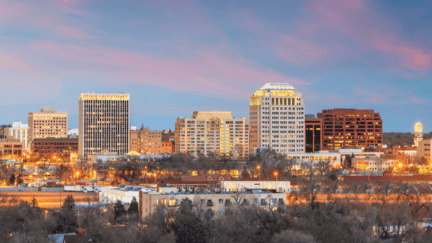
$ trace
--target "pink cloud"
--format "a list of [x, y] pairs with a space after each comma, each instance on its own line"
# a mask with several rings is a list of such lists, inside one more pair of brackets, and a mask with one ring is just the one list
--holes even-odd
[[[257, 19], [251, 11], [243, 10], [237, 11], [234, 19], [235, 24], [245, 30], [262, 36], [264, 45], [271, 46], [276, 55], [289, 62], [301, 65], [308, 65], [315, 64], [324, 65], [343, 62], [349, 60], [355, 59], [372, 66], [383, 65], [389, 70], [400, 69], [401, 66], [414, 71], [423, 73], [431, 68], [432, 58], [430, 51], [404, 39], [398, 32], [394, 31], [398, 26], [397, 22], [377, 10], [371, 1], [357, 0], [344, 1], [338, 0], [313, 0], [302, 8], [300, 12], [303, 16], [295, 30], [285, 30], [275, 29], [273, 25], [263, 20]], [[386, 56], [378, 60], [374, 57], [367, 56], [374, 51], [384, 52]]]
[[[31, 2], [27, 3], [10, 1], [11, 0], [5, 0], [0, 3], [0, 20], [14, 20], [8, 22], [9, 24], [13, 23], [22, 25], [22, 27], [34, 30], [35, 28], [53, 33], [58, 36], [63, 38], [84, 39], [89, 38], [88, 34], [82, 29], [71, 24], [71, 23], [80, 24], [80, 23], [74, 20], [67, 20], [64, 15], [73, 12], [71, 9], [67, 9], [67, 11], [59, 12], [55, 6], [63, 9], [68, 5], [70, 1], [62, 0], [64, 1], [55, 1], [58, 3], [53, 5], [47, 4], [38, 4], [38, 2]], [[79, 13], [83, 13], [82, 11], [78, 11]]]
[[431, 65], [431, 56], [428, 51], [414, 46], [413, 44], [406, 41], [400, 36], [396, 32], [392, 31], [397, 26], [392, 19], [373, 9], [372, 3], [360, 0], [344, 1], [338, 1], [316, 0], [311, 6], [311, 11], [318, 16], [317, 21], [321, 22], [323, 30], [335, 30], [359, 42], [360, 46], [365, 50], [370, 49], [377, 49], [386, 52], [399, 60], [399, 64], [407, 68], [414, 70], [428, 70]]
[[208, 94], [216, 94], [224, 96], [236, 95], [245, 96], [251, 95], [247, 89], [250, 84], [261, 84], [265, 82], [287, 82], [296, 85], [306, 85], [306, 82], [296, 79], [292, 79], [271, 70], [264, 69], [246, 61], [229, 59], [218, 54], [206, 52], [202, 53], [196, 53], [194, 57], [187, 60], [161, 59], [156, 58], [137, 53], [127, 52], [112, 48], [88, 47], [81, 47], [76, 45], [66, 44], [49, 41], [38, 41], [31, 47], [36, 50], [41, 54], [63, 59], [74, 64], [63, 68], [65, 69], [77, 65], [80, 71], [100, 73], [104, 73], [112, 79], [128, 82], [136, 82], [149, 83], [174, 89], [184, 91], [190, 91]]

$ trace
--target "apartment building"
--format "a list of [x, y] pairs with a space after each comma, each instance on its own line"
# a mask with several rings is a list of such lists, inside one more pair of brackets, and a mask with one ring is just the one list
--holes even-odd
[[23, 149], [28, 150], [29, 150], [28, 135], [28, 131], [29, 129], [28, 124], [23, 124], [20, 122], [13, 122], [13, 123], [12, 127], [5, 127], [4, 130], [4, 136], [11, 136], [14, 138], [19, 140], [23, 145]]
[[175, 151], [181, 153], [189, 154], [193, 156], [201, 156], [199, 155], [210, 156], [225, 157], [233, 159], [246, 159], [249, 155], [249, 150], [248, 146], [249, 142], [249, 125], [246, 118], [237, 119], [233, 118], [231, 112], [213, 111], [196, 111], [191, 118], [177, 118], [175, 133], [176, 138], [175, 143]]
[[162, 131], [150, 131], [149, 127], [145, 127], [142, 124], [141, 130], [131, 129], [130, 134], [130, 151], [134, 151], [143, 154], [159, 154], [163, 153], [162, 140]]
[[130, 113], [129, 94], [120, 93], [116, 94], [97, 94], [93, 93], [79, 93], [79, 150], [78, 158], [85, 158], [89, 155], [95, 155], [100, 153], [104, 153], [121, 155], [129, 153], [130, 144], [129, 141]]
[[256, 148], [266, 147], [277, 152], [293, 153], [298, 152], [302, 153], [305, 152], [305, 116], [304, 112], [305, 108], [304, 99], [303, 95], [290, 85], [286, 83], [267, 83], [261, 89], [257, 91], [251, 96], [250, 109], [250, 143], [249, 150], [252, 151]]
[[383, 139], [383, 123], [379, 113], [376, 113], [372, 110], [344, 109], [333, 109], [329, 110], [325, 110], [321, 113], [318, 113], [318, 118], [323, 118], [323, 150], [337, 150], [341, 148], [357, 148], [376, 147], [381, 148]]
[[56, 112], [54, 108], [49, 108], [47, 107], [40, 109], [40, 112], [30, 112], [28, 115], [28, 123], [29, 127], [28, 134], [28, 145], [35, 139], [48, 138], [67, 138], [68, 118], [68, 114], [64, 112]]
[[184, 200], [189, 199], [197, 210], [204, 212], [209, 210], [215, 213], [223, 213], [228, 208], [238, 205], [255, 205], [258, 207], [265, 209], [271, 209], [286, 204], [286, 193], [277, 193], [265, 190], [246, 190], [241, 193], [225, 192], [154, 192], [139, 192], [139, 210], [141, 218], [143, 219], [155, 213], [158, 205], [165, 205], [168, 207], [170, 215], [174, 215], [176, 211]]

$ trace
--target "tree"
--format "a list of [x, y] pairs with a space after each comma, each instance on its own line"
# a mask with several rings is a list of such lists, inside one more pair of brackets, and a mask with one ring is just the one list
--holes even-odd
[[12, 186], [13, 185], [15, 184], [15, 178], [16, 180], [14, 173], [12, 173], [11, 177], [10, 177], [9, 182]]
[[69, 233], [76, 231], [78, 228], [78, 223], [77, 216], [75, 212], [75, 203], [74, 199], [72, 195], [68, 195], [63, 204], [60, 212], [53, 215], [56, 217], [58, 226], [57, 227], [56, 231], [58, 232]]
[[250, 178], [250, 174], [246, 168], [244, 166], [244, 168], [241, 172], [241, 178]]
[[33, 197], [31, 202], [31, 206], [34, 208], [38, 208], [38, 202], [36, 198], [34, 197]]
[[133, 198], [128, 209], [128, 214], [130, 221], [135, 222], [137, 222], [139, 217], [139, 206], [137, 201], [135, 197], [133, 197]]
[[117, 200], [117, 201], [114, 206], [114, 219], [116, 223], [122, 223], [124, 220], [124, 216], [125, 216], [127, 211], [126, 211], [124, 206], [120, 200]]

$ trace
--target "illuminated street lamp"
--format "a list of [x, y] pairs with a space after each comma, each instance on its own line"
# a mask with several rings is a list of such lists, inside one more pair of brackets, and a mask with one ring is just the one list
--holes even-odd
[[157, 174], [155, 172], [153, 175], [155, 178], [155, 184], [157, 184], [157, 180], [156, 182], [157, 176], [156, 178]]
[[276, 182], [278, 182], [278, 173], [279, 172], [275, 171], [274, 174], [276, 178]]
[[78, 173], [78, 171], [76, 172], [77, 178], [77, 183], [78, 181], [79, 171]]
[[259, 190], [261, 186], [260, 179], [260, 172], [261, 166], [259, 165], [255, 168], [257, 168], [259, 176]]

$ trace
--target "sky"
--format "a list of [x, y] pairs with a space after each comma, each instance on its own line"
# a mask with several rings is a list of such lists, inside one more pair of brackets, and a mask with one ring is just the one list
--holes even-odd
[[231, 111], [235, 118], [248, 117], [250, 96], [266, 83], [289, 83], [305, 96], [306, 114], [316, 114], [324, 109], [343, 108], [373, 109], [382, 115], [384, 132], [402, 132], [413, 131], [415, 122], [422, 122], [426, 133], [432, 130], [431, 108], [432, 102], [431, 64], [432, 60], [432, 1], [406, 0], [305, 0], [257, 1], [141, 0], [46, 0], [42, 1], [0, 0], [0, 124], [11, 124], [15, 121], [27, 122], [28, 112], [35, 112], [44, 107], [51, 107], [69, 114], [69, 128], [78, 128], [78, 96], [80, 92], [112, 93], [125, 92], [130, 94], [131, 126], [148, 126], [151, 130], [174, 129], [177, 117], [191, 117], [194, 110]]

